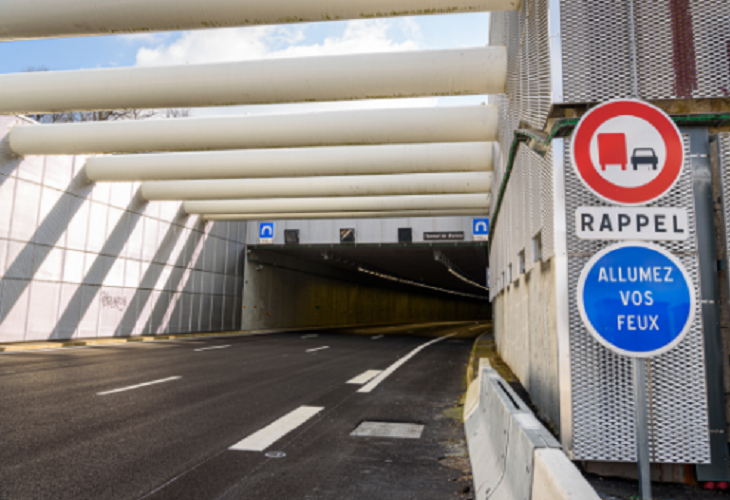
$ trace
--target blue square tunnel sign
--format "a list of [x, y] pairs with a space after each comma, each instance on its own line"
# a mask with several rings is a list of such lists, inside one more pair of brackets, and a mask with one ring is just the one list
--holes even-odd
[[274, 222], [259, 222], [259, 243], [266, 244], [272, 244], [274, 237]]
[[489, 218], [474, 218], [473, 221], [473, 237], [474, 241], [487, 241], [489, 233]]

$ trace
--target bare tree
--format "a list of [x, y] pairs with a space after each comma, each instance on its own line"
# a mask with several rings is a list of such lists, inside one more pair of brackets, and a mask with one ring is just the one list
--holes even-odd
[[191, 111], [189, 108], [171, 108], [165, 110], [165, 118], [183, 118], [190, 117]]
[[[190, 116], [190, 108], [172, 108], [163, 110], [149, 109], [132, 109], [112, 110], [90, 111], [70, 112], [43, 114], [31, 114], [26, 116], [40, 123], [72, 123], [77, 122], [100, 121], [142, 120], [160, 116], [167, 118], [181, 118]], [[26, 69], [26, 72], [34, 72], [49, 71], [48, 67], [42, 66], [31, 66]]]

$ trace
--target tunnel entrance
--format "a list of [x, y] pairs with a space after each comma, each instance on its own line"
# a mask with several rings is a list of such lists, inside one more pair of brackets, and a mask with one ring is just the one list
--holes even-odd
[[350, 325], [434, 321], [484, 320], [491, 317], [487, 285], [488, 257], [484, 243], [406, 245], [400, 244], [347, 246], [341, 245], [272, 246], [268, 245], [248, 246], [245, 257], [242, 314], [242, 329]]

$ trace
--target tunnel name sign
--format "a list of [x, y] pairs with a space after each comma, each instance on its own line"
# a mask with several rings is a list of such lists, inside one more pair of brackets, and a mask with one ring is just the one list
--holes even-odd
[[685, 158], [682, 138], [675, 124], [662, 110], [641, 101], [621, 99], [599, 105], [584, 115], [574, 131], [571, 147], [573, 169], [586, 188], [609, 206], [577, 207], [575, 214], [575, 234], [580, 239], [620, 241], [601, 250], [590, 258], [580, 274], [576, 294], [580, 316], [589, 333], [602, 345], [616, 353], [637, 358], [658, 356], [679, 344], [689, 331], [694, 321], [696, 296], [695, 285], [678, 257], [652, 241], [684, 241], [691, 235], [687, 208], [674, 206], [644, 207], [666, 195], [681, 177]]

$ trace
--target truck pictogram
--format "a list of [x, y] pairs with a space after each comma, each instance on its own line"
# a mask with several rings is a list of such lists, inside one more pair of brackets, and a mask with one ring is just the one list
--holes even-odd
[[626, 137], [624, 133], [603, 133], [598, 135], [599, 162], [602, 170], [606, 170], [607, 165], [621, 165], [621, 169], [625, 170], [628, 163], [627, 152]]

